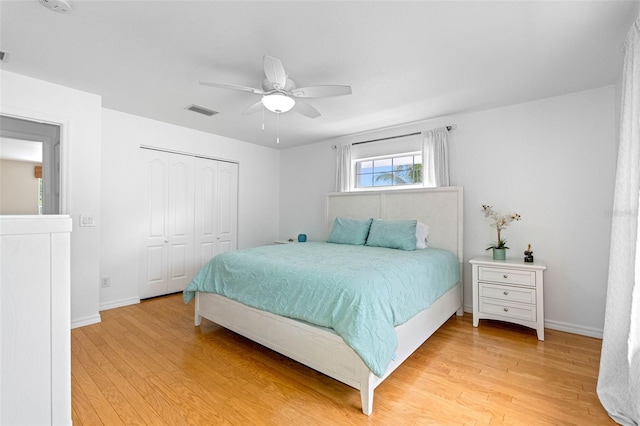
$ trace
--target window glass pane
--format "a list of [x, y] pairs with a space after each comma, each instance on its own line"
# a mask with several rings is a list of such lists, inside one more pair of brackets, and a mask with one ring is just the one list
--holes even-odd
[[410, 169], [406, 172], [408, 181], [412, 183], [421, 183], [423, 180], [423, 171], [422, 164], [418, 163], [415, 163], [414, 165], [410, 167]]
[[409, 156], [405, 157], [398, 157], [393, 159], [393, 162], [394, 166], [412, 166], [413, 164], [413, 156]]
[[386, 186], [393, 185], [393, 180], [394, 178], [393, 173], [389, 172], [385, 172], [387, 173], [376, 173], [372, 176], [374, 176], [374, 186]]
[[374, 160], [374, 173], [378, 173], [391, 172], [392, 170], [392, 161], [391, 157], [386, 159], [382, 159]]
[[357, 187], [372, 187], [373, 185], [373, 174], [364, 174], [362, 175], [358, 175], [357, 178]]
[[372, 171], [373, 165], [373, 161], [364, 161], [356, 163], [357, 167], [357, 172], [358, 174], [363, 173], [371, 173]]
[[395, 178], [396, 185], [403, 185], [414, 184], [415, 182], [412, 177], [411, 172], [410, 170], [404, 170], [395, 174], [398, 176]]

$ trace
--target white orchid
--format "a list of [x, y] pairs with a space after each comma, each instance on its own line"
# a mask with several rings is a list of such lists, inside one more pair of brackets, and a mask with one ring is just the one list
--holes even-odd
[[503, 249], [507, 249], [510, 248], [506, 246], [506, 240], [501, 239], [501, 231], [514, 221], [517, 221], [521, 219], [521, 216], [517, 213], [511, 212], [505, 215], [500, 214], [493, 210], [493, 207], [488, 205], [482, 205], [482, 209], [486, 217], [492, 218], [494, 222], [489, 226], [495, 227], [497, 231], [497, 241], [495, 244], [488, 247], [487, 250], [492, 248]]

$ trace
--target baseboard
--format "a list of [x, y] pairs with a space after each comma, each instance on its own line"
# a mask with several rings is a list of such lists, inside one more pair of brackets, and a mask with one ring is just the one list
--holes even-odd
[[93, 324], [100, 323], [101, 322], [101, 318], [99, 314], [98, 314], [87, 317], [85, 317], [77, 319], [71, 321], [71, 329], [72, 329]]
[[121, 307], [140, 303], [140, 297], [131, 297], [133, 298], [122, 299], [105, 303], [99, 305], [99, 311], [102, 311]]
[[576, 334], [591, 337], [602, 339], [603, 337], [603, 329], [598, 329], [596, 328], [579, 325], [550, 320], [545, 320], [545, 328]]
[[[545, 328], [576, 334], [591, 337], [602, 339], [603, 337], [603, 330], [591, 327], [557, 321], [549, 320], [545, 320]], [[473, 309], [472, 305], [464, 305], [464, 311], [469, 313], [473, 313]]]

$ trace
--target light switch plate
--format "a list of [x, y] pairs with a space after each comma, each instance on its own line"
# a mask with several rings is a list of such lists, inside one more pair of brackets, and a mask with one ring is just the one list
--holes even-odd
[[79, 224], [80, 227], [94, 227], [95, 225], [95, 220], [94, 216], [90, 215], [80, 215]]

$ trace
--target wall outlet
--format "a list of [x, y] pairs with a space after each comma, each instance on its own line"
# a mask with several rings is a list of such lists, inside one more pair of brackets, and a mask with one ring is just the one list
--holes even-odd
[[102, 288], [106, 288], [110, 287], [111, 281], [111, 277], [106, 276], [101, 278], [101, 286]]

